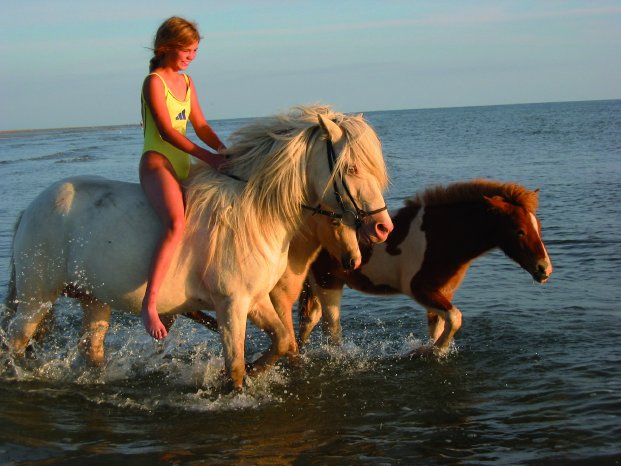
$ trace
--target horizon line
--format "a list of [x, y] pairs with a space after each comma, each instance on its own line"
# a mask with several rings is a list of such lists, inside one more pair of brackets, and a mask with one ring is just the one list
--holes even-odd
[[[589, 99], [579, 100], [557, 101], [527, 102], [496, 104], [469, 105], [428, 107], [400, 108], [360, 111], [344, 112], [345, 113], [360, 113], [364, 114], [380, 112], [391, 112], [396, 111], [419, 110], [450, 109], [504, 106], [562, 103], [593, 102], [600, 102], [621, 100], [621, 98], [608, 98], [606, 99]], [[0, 137], [9, 133], [24, 133], [42, 131], [79, 130], [85, 131], [97, 128], [104, 128], [137, 127], [142, 127], [142, 122], [137, 123], [126, 123], [60, 127], [36, 128], [0, 130]], [[210, 122], [260, 118], [270, 115], [259, 115], [257, 116], [233, 117], [209, 119]]]

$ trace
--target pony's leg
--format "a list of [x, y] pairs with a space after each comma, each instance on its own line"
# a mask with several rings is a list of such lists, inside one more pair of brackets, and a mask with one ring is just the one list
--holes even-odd
[[456, 332], [461, 328], [462, 322], [462, 315], [457, 307], [452, 306], [446, 311], [444, 310], [434, 309], [428, 312], [436, 315], [438, 321], [434, 326], [432, 331], [430, 327], [430, 335], [434, 342], [433, 346], [428, 350], [416, 351], [415, 355], [424, 356], [432, 354], [436, 356], [444, 356], [448, 351], [449, 346]]
[[166, 329], [167, 332], [169, 332], [177, 317], [177, 314], [172, 314], [162, 315], [160, 314], [159, 316], [162, 323]]
[[56, 319], [55, 320], [56, 310], [56, 303], [54, 303], [51, 308], [49, 312], [45, 313], [38, 326], [31, 340], [41, 344], [45, 339], [47, 335], [51, 333], [55, 325]]
[[290, 347], [289, 340], [289, 333], [276, 312], [269, 297], [266, 298], [257, 303], [256, 307], [249, 313], [249, 317], [254, 324], [259, 328], [269, 334], [272, 343], [266, 352], [250, 365], [252, 373], [257, 373], [263, 371], [277, 362], [280, 358], [286, 354]]
[[52, 301], [44, 301], [33, 299], [19, 301], [15, 315], [9, 325], [8, 332], [8, 343], [12, 352], [19, 356], [23, 355], [28, 344], [35, 333], [40, 323], [50, 311], [52, 307]]
[[246, 327], [249, 303], [247, 301], [241, 302], [239, 301], [233, 302], [228, 301], [218, 305], [216, 311], [219, 332], [221, 336], [226, 371], [230, 379], [233, 390], [238, 391], [242, 390], [245, 368], [244, 350], [245, 344]]
[[82, 299], [81, 302], [84, 312], [83, 327], [83, 333], [79, 345], [80, 349], [92, 366], [99, 367], [103, 366], [105, 358], [104, 349], [104, 342], [106, 334], [108, 330], [111, 312], [110, 306], [94, 299]]
[[295, 336], [295, 332], [293, 324], [292, 310], [295, 299], [283, 288], [278, 285], [270, 292], [270, 298], [274, 309], [283, 325], [287, 331], [288, 335], [289, 346], [288, 351], [290, 359], [295, 360], [295, 355], [298, 355], [299, 350]]
[[320, 322], [322, 315], [322, 310], [320, 301], [313, 293], [312, 289], [308, 281], [305, 286], [305, 291], [302, 295], [299, 302], [299, 339], [298, 344], [300, 347], [306, 345], [314, 328]]
[[335, 346], [338, 346], [342, 344], [342, 331], [340, 319], [340, 309], [342, 294], [342, 288], [336, 289], [323, 289], [316, 294], [320, 304], [320, 309], [322, 312], [322, 334], [328, 338], [328, 343]]
[[436, 312], [429, 308], [427, 308], [428, 333], [431, 340], [434, 344], [440, 337], [444, 330], [444, 326], [445, 320], [439, 316]]
[[444, 313], [444, 330], [434, 344], [437, 350], [442, 354], [446, 352], [456, 332], [461, 328], [462, 322], [462, 315], [458, 307], [452, 306], [449, 310]]

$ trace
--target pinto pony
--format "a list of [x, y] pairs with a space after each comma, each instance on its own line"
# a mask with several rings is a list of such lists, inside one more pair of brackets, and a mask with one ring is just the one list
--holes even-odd
[[[382, 194], [388, 182], [379, 138], [361, 116], [348, 116], [321, 106], [310, 106], [273, 117], [258, 119], [232, 134], [225, 176], [200, 163], [185, 182], [186, 204], [186, 231], [159, 294], [158, 310], [163, 316], [215, 308], [221, 336], [226, 370], [234, 389], [241, 390], [245, 369], [244, 347], [247, 318], [270, 335], [273, 344], [252, 366], [257, 371], [272, 364], [289, 349], [288, 334], [269, 299], [269, 293], [286, 267], [289, 241], [310, 214], [341, 218], [354, 212], [359, 226], [341, 232], [341, 247], [332, 251], [349, 269], [361, 263], [356, 237], [361, 235], [374, 242], [385, 240], [392, 227]], [[10, 349], [19, 356], [58, 296], [64, 294], [79, 299], [84, 310], [83, 350], [94, 365], [104, 363], [104, 341], [112, 308], [138, 313], [145, 289], [149, 262], [161, 226], [138, 185], [93, 177], [75, 177], [57, 182], [41, 193], [24, 212], [16, 228], [13, 244], [14, 287], [17, 309], [8, 331]]]
[[391, 214], [395, 228], [384, 245], [363, 248], [363, 265], [355, 271], [346, 271], [323, 250], [312, 266], [307, 288], [300, 305], [300, 343], [306, 343], [315, 325], [323, 318], [323, 327], [333, 343], [341, 342], [340, 303], [344, 284], [355, 290], [378, 295], [406, 294], [425, 308], [427, 312], [429, 336], [434, 345], [415, 351], [413, 355], [444, 354], [462, 322], [462, 314], [451, 300], [473, 260], [491, 249], [499, 248], [531, 275], [538, 283], [544, 283], [552, 272], [551, 262], [541, 237], [541, 224], [535, 214], [538, 204], [538, 191], [528, 191], [521, 185], [481, 179], [432, 188], [405, 201], [405, 206]]

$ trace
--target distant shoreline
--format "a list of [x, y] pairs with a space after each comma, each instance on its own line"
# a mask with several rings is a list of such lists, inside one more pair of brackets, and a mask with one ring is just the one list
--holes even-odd
[[[507, 106], [528, 105], [538, 105], [553, 104], [572, 103], [603, 102], [621, 100], [618, 98], [612, 98], [608, 99], [594, 99], [586, 100], [564, 101], [534, 102], [507, 103], [501, 104], [467, 105], [440, 107], [416, 108], [386, 109], [345, 112], [347, 113], [364, 113], [410, 111], [418, 111], [447, 109], [470, 108]], [[86, 131], [96, 129], [107, 129], [120, 128], [141, 127], [141, 123], [131, 123], [129, 124], [103, 125], [95, 125], [72, 127], [42, 128], [28, 129], [0, 130], [0, 137], [12, 133], [22, 133], [52, 131]], [[262, 117], [260, 116], [253, 117], [217, 118], [210, 119], [209, 121], [248, 120]]]
[[34, 132], [57, 131], [89, 131], [95, 129], [103, 129], [126, 128], [135, 127], [140, 128], [142, 125], [134, 123], [134, 124], [103, 125], [96, 125], [76, 127], [68, 127], [46, 128], [27, 129], [5, 130], [0, 130], [0, 136], [12, 133], [30, 133]]

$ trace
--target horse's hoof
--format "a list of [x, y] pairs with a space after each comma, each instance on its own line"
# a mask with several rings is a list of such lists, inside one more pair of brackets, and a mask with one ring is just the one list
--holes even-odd
[[302, 365], [302, 358], [299, 352], [287, 352], [286, 355], [288, 361], [291, 366], [296, 367], [301, 367]]
[[243, 391], [243, 386], [235, 383], [231, 380], [229, 380], [225, 388], [228, 393], [241, 394]]

